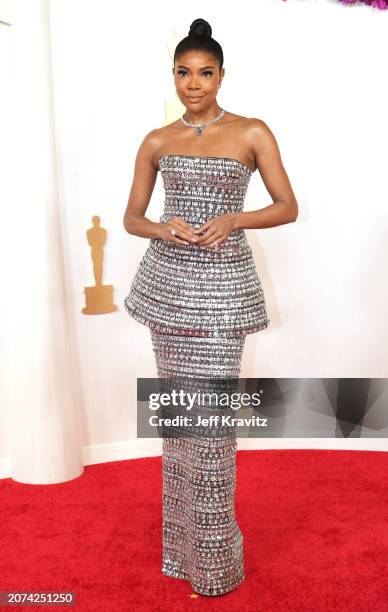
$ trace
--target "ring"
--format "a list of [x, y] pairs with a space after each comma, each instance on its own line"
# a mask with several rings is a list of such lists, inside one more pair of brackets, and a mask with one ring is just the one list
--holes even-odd
[[176, 234], [176, 230], [177, 229], [173, 228], [170, 230], [170, 232], [174, 237]]

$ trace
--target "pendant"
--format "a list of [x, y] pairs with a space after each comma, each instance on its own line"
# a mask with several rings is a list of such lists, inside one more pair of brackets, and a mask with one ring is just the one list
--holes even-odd
[[202, 135], [202, 127], [200, 126], [196, 126], [196, 135], [198, 136]]

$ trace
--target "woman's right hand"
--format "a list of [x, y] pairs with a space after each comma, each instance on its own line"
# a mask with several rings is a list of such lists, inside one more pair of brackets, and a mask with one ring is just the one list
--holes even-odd
[[[160, 223], [159, 238], [165, 240], [174, 242], [181, 245], [194, 244], [197, 242], [197, 238], [195, 234], [195, 228], [178, 217], [173, 217], [166, 223]], [[171, 230], [175, 230], [175, 235], [171, 234]]]

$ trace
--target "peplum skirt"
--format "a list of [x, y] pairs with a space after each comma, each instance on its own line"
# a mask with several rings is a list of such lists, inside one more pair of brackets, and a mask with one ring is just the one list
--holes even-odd
[[261, 283], [244, 230], [234, 230], [220, 249], [216, 251], [195, 245], [180, 245], [170, 241], [152, 239], [138, 267], [128, 294], [124, 302], [126, 310], [134, 319], [158, 332], [187, 336], [213, 336], [234, 337], [256, 332], [266, 328], [271, 324], [267, 311], [264, 294]]

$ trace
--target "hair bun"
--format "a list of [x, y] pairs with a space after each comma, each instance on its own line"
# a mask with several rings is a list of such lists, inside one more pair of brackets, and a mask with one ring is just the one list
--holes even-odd
[[205, 37], [211, 37], [212, 33], [212, 29], [209, 23], [202, 18], [198, 18], [192, 22], [189, 32], [188, 36]]

